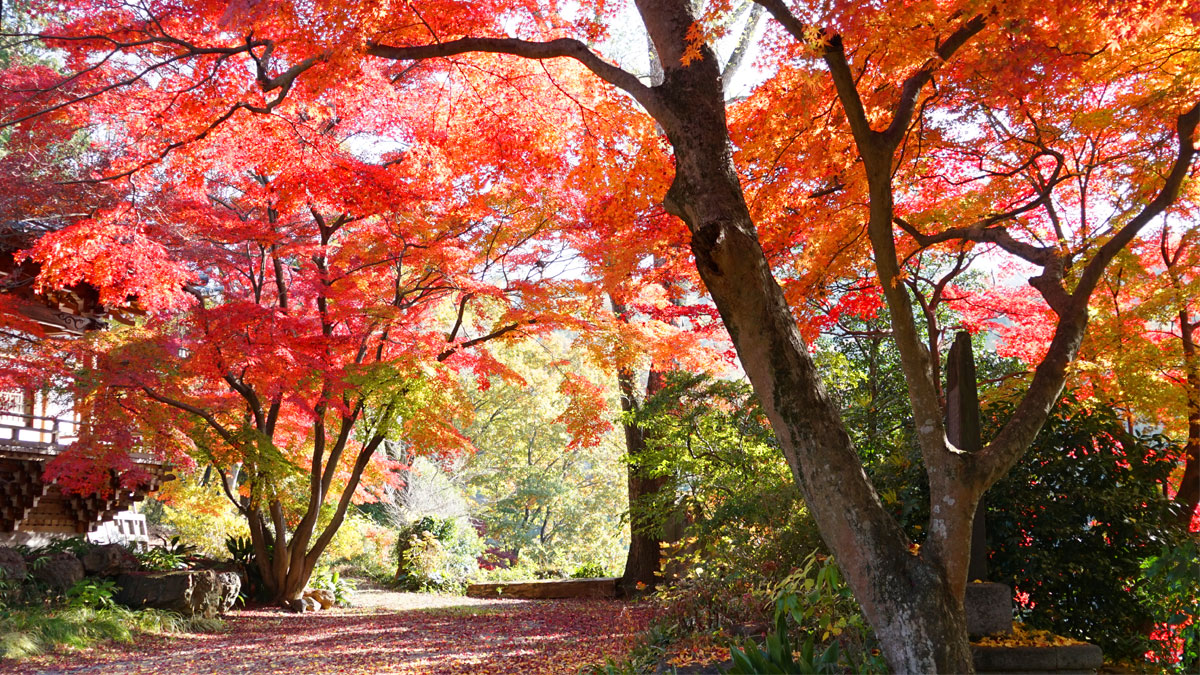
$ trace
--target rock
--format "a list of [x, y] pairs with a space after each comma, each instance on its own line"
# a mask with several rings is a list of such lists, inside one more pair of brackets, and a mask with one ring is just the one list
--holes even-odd
[[79, 559], [69, 552], [61, 552], [47, 556], [39, 562], [34, 564], [32, 573], [35, 578], [60, 593], [65, 591], [84, 578], [84, 568]]
[[120, 589], [114, 599], [118, 603], [135, 608], [148, 607], [173, 611], [185, 616], [202, 616], [211, 618], [230, 610], [240, 591], [240, 580], [236, 574], [211, 570], [185, 570], [153, 573], [123, 574], [116, 579]]
[[14, 549], [6, 547], [0, 547], [0, 571], [7, 580], [20, 583], [24, 580], [28, 573], [28, 567], [23, 557]]
[[241, 576], [237, 572], [231, 571], [215, 571], [217, 574], [221, 589], [220, 596], [220, 613], [224, 613], [233, 608], [237, 601], [241, 592], [242, 584]]
[[967, 583], [964, 601], [968, 634], [973, 637], [1012, 633], [1013, 602], [1011, 588], [1003, 584], [986, 582], [988, 583]]
[[305, 598], [310, 598], [314, 600], [319, 604], [321, 609], [326, 610], [332, 608], [336, 603], [336, 599], [334, 595], [331, 591], [324, 589], [315, 589], [313, 590], [306, 590], [303, 594]]
[[296, 613], [302, 613], [315, 611], [319, 610], [321, 606], [317, 601], [310, 597], [305, 596], [300, 598], [285, 601], [284, 604], [287, 608]]
[[85, 572], [90, 575], [103, 576], [116, 576], [120, 574], [136, 572], [139, 567], [138, 560], [130, 551], [120, 544], [107, 544], [93, 547], [81, 559]]

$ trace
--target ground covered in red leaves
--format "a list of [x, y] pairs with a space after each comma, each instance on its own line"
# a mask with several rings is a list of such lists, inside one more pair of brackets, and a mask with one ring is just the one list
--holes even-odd
[[0, 663], [0, 671], [23, 673], [78, 673], [179, 675], [221, 673], [523, 673], [575, 673], [583, 666], [626, 654], [648, 622], [650, 611], [647, 607], [609, 600], [521, 601], [462, 601], [470, 604], [447, 604], [412, 608], [376, 607], [343, 609], [299, 615], [272, 610], [249, 610], [230, 613], [226, 632], [145, 637], [130, 645], [111, 645], [90, 650], [63, 652], [21, 664]]

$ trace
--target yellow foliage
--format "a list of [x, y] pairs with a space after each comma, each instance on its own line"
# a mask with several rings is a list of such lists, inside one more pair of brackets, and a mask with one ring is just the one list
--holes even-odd
[[229, 557], [224, 542], [228, 536], [249, 537], [249, 531], [245, 521], [221, 492], [216, 481], [211, 481], [206, 487], [190, 477], [165, 483], [159, 499], [163, 504], [163, 525], [176, 531], [183, 542], [196, 546], [199, 554], [219, 558]]
[[361, 513], [351, 509], [322, 556], [323, 560], [331, 564], [336, 564], [343, 561], [361, 561], [365, 559], [385, 567], [394, 566], [395, 562], [392, 557], [396, 542], [395, 531], [377, 523]]

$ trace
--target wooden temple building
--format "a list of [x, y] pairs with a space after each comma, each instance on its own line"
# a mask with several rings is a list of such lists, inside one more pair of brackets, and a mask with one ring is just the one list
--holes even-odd
[[148, 471], [150, 478], [132, 490], [119, 488], [114, 476], [111, 491], [108, 495], [93, 494], [89, 495], [66, 494], [55, 484], [43, 479], [46, 463], [65, 449], [73, 439], [63, 433], [77, 424], [68, 418], [50, 418], [5, 412], [0, 414], [0, 536], [21, 532], [33, 532], [49, 534], [87, 534], [160, 487], [162, 482], [169, 478], [160, 462], [147, 455], [132, 452], [131, 457]]
[[[114, 475], [109, 493], [84, 495], [64, 493], [57, 485], [44, 479], [45, 465], [74, 442], [82, 424], [86, 423], [71, 406], [58, 405], [33, 389], [7, 391], [0, 389], [0, 543], [24, 541], [32, 534], [56, 536], [90, 533], [160, 487], [162, 482], [171, 478], [156, 458], [131, 451], [131, 458], [145, 469], [151, 478], [133, 489], [121, 489]], [[85, 283], [52, 292], [36, 288], [35, 280], [39, 270], [35, 262], [15, 260], [13, 253], [27, 247], [38, 234], [36, 229], [0, 223], [0, 312], [0, 355], [10, 349], [15, 340], [70, 339], [86, 332], [106, 328], [108, 319], [129, 322], [128, 311], [116, 313], [100, 305], [98, 291]]]

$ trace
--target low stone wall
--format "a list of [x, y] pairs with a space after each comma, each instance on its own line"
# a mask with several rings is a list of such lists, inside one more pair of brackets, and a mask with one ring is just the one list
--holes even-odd
[[468, 587], [466, 593], [469, 597], [484, 598], [555, 599], [578, 598], [617, 598], [619, 577], [581, 579], [520, 581], [473, 584]]

